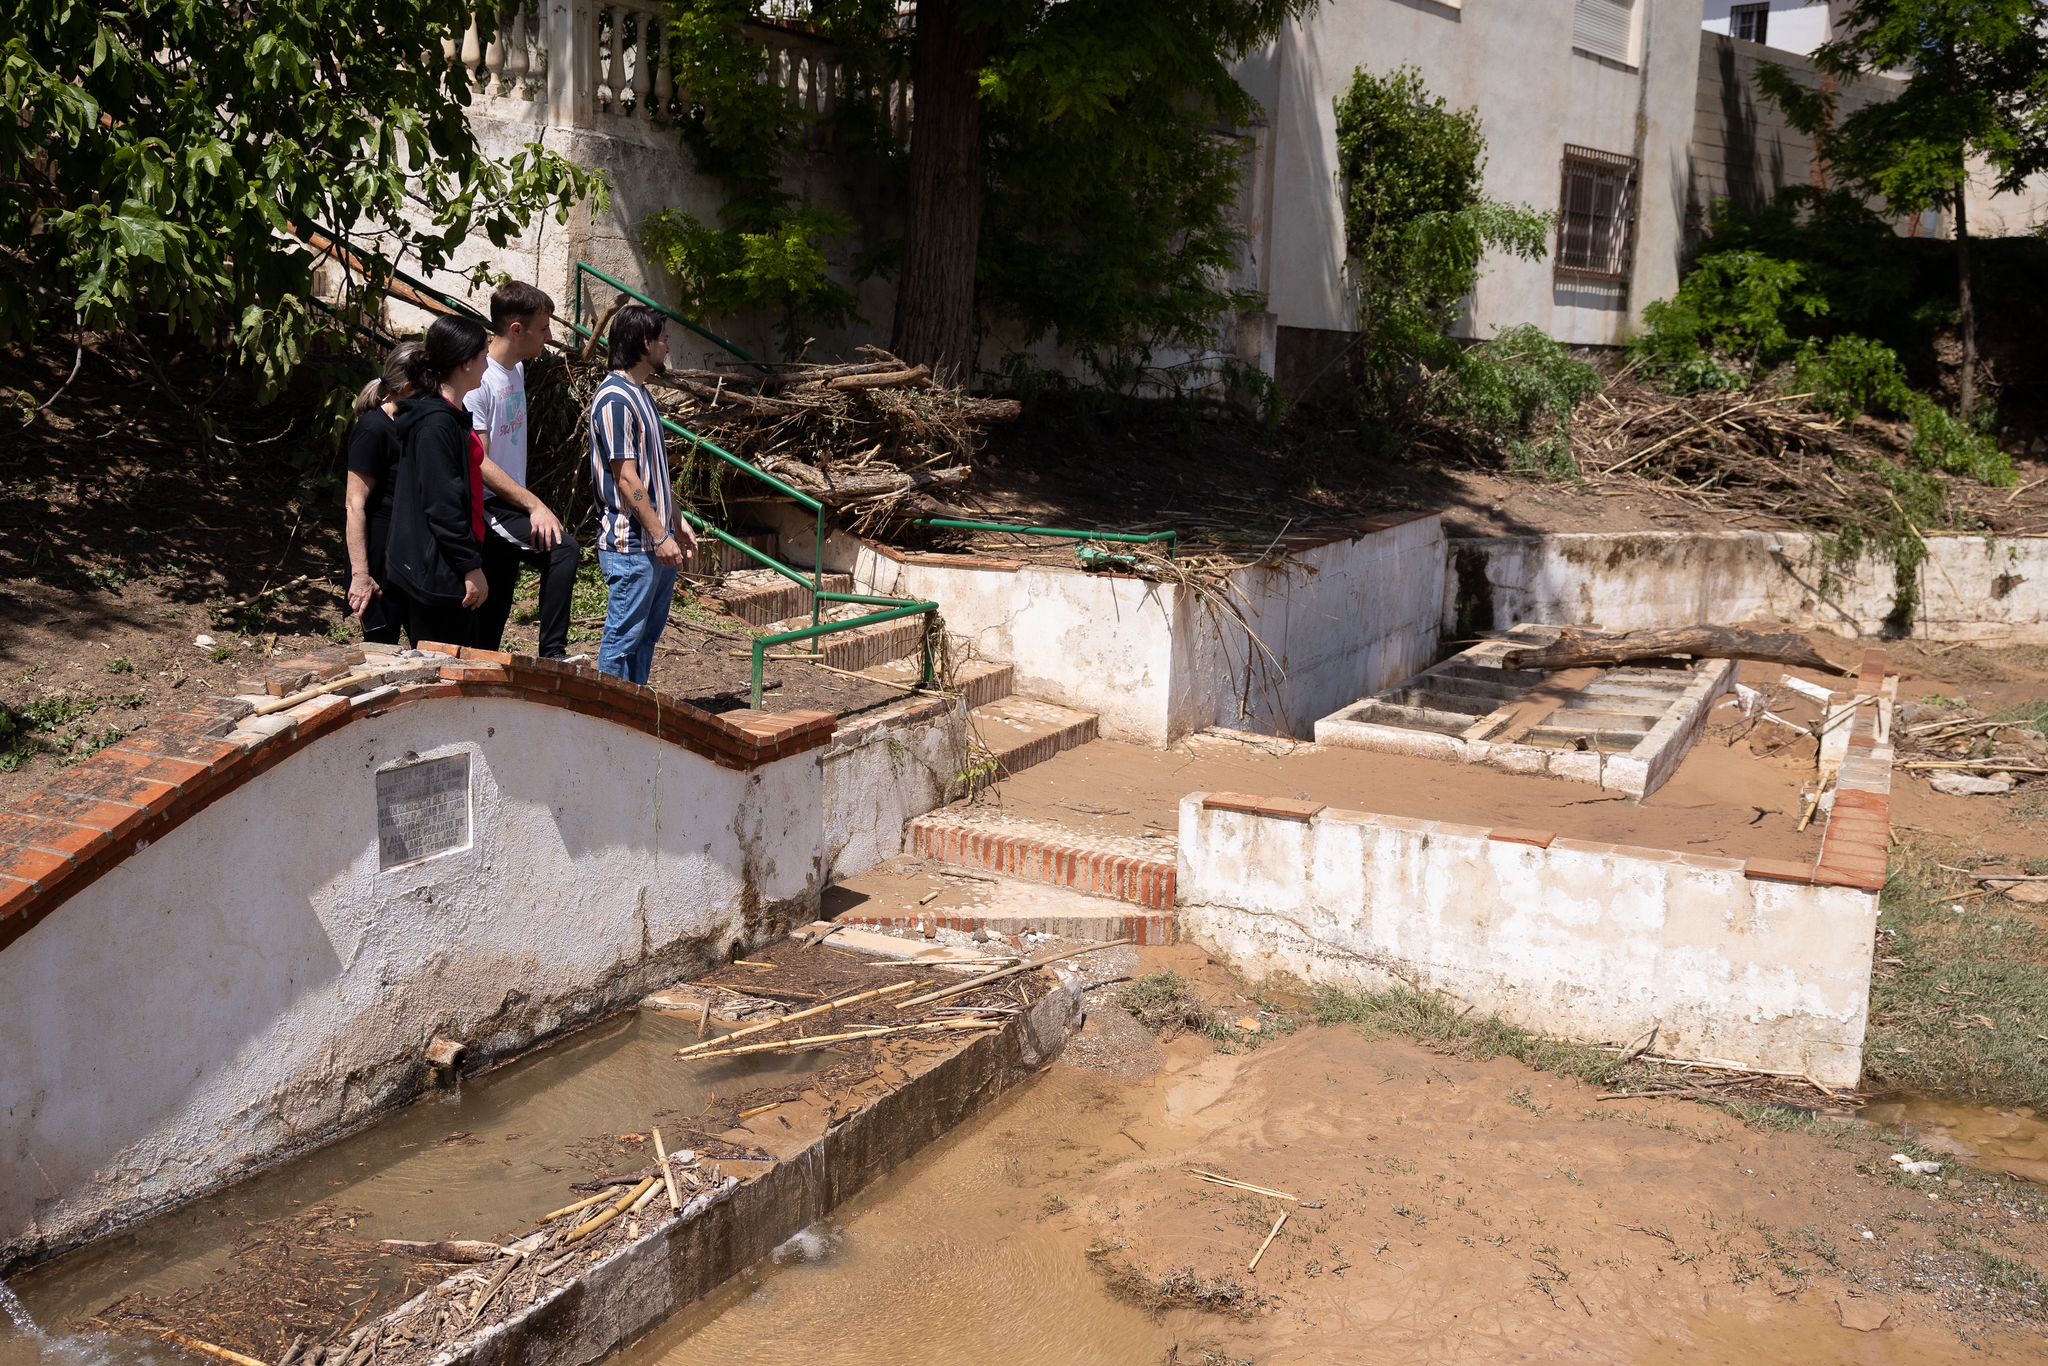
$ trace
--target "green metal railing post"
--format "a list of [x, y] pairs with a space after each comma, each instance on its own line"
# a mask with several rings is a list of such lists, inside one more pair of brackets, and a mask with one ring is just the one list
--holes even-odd
[[939, 528], [998, 532], [1082, 541], [1095, 541], [1126, 544], [1165, 544], [1168, 559], [1175, 558], [1178, 533], [1172, 530], [1154, 533], [1132, 533], [1029, 526], [944, 518], [923, 518], [915, 520], [914, 525]]
[[771, 367], [753, 356], [729, 340], [711, 331], [699, 322], [682, 314], [597, 268], [579, 260], [575, 268], [578, 305], [575, 322], [581, 323], [582, 276], [587, 274], [643, 304], [656, 309], [672, 320], [742, 361], [765, 373], [771, 373]]

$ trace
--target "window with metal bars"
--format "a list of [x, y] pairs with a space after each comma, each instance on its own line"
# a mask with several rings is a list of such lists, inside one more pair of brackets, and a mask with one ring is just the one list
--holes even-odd
[[1770, 7], [1768, 3], [1734, 5], [1730, 12], [1730, 31], [1735, 38], [1766, 44]]
[[1598, 150], [1568, 145], [1564, 150], [1555, 267], [1557, 278], [1627, 284], [1630, 272], [1636, 211], [1637, 162], [1632, 158]]

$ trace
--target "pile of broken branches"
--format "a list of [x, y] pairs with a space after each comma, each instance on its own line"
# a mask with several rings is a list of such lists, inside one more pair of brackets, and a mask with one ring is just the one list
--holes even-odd
[[[652, 388], [661, 407], [677, 423], [819, 500], [856, 530], [868, 534], [923, 517], [968, 515], [940, 498], [943, 491], [967, 484], [987, 425], [1017, 418], [1021, 406], [1014, 400], [981, 398], [935, 381], [926, 366], [913, 366], [878, 348], [862, 347], [866, 361], [840, 365], [782, 364], [766, 374], [751, 370], [678, 370], [654, 377]], [[719, 492], [726, 466], [685, 458], [707, 496]], [[745, 499], [765, 491], [731, 484], [730, 495]]]
[[1576, 412], [1571, 428], [1575, 460], [1593, 485], [1633, 478], [1649, 482], [1674, 497], [1735, 520], [1783, 520], [1834, 531], [1894, 526], [1905, 513], [1879, 473], [1904, 444], [1887, 425], [1866, 419], [1843, 420], [1815, 411], [1800, 394], [1704, 392], [1679, 398], [1645, 385], [1625, 370]]
[[1953, 795], [1994, 795], [2048, 779], [2048, 712], [2024, 709], [1994, 714], [1965, 706], [1944, 717], [1899, 727], [1894, 737], [1899, 767], [1929, 780], [1938, 790]]

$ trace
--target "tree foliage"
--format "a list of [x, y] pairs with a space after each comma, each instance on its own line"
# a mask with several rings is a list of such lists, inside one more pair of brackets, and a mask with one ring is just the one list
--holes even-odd
[[[1758, 72], [1759, 86], [1795, 126], [1815, 138], [1815, 152], [1833, 176], [1881, 198], [1896, 214], [1947, 209], [1955, 232], [1964, 355], [1960, 373], [1961, 406], [1966, 414], [1974, 407], [1976, 334], [1970, 275], [1966, 194], [1974, 160], [1989, 166], [1998, 190], [2013, 191], [2048, 164], [2048, 17], [2039, 0], [1851, 0], [1833, 20], [1837, 36], [1811, 54], [1822, 83], [1809, 89], [1780, 67], [1766, 64]], [[1876, 74], [1904, 76], [1897, 95], [1842, 114], [1836, 104], [1837, 83]]]
[[132, 0], [102, 7], [75, 0], [0, 0], [0, 105], [17, 112], [0, 122], [0, 340], [25, 340], [56, 326], [125, 329], [146, 318], [208, 344], [233, 345], [272, 386], [288, 374], [323, 321], [311, 306], [313, 256], [296, 236], [316, 225], [408, 251], [426, 270], [442, 266], [472, 233], [501, 246], [528, 220], [549, 208], [560, 214], [603, 182], [533, 145], [498, 159], [484, 153], [466, 116], [468, 77], [442, 50], [468, 27], [474, 10], [463, 0], [272, 0], [255, 6], [197, 0]]
[[1415, 419], [1428, 407], [1439, 377], [1454, 377], [1463, 352], [1450, 334], [1491, 250], [1531, 260], [1545, 255], [1553, 219], [1535, 208], [1494, 202], [1482, 194], [1486, 142], [1475, 110], [1458, 110], [1428, 91], [1419, 71], [1405, 66], [1381, 77], [1361, 68], [1336, 104], [1338, 170], [1344, 211], [1347, 266], [1361, 332], [1358, 375], [1361, 398], [1372, 413], [1400, 424]]
[[[1236, 211], [1244, 170], [1240, 145], [1217, 130], [1244, 124], [1254, 107], [1229, 68], [1311, 0], [1209, 0], [1170, 9], [1105, 0], [965, 0], [962, 18], [978, 32], [979, 155], [975, 303], [984, 326], [1003, 322], [1023, 346], [1052, 337], [1118, 383], [1129, 381], [1167, 347], [1193, 351], [1214, 343], [1219, 323], [1251, 300], [1226, 282], [1242, 242]], [[751, 9], [748, 0], [669, 0], [675, 35], [686, 55], [676, 79], [691, 92], [682, 134], [700, 169], [722, 181], [728, 197], [717, 228], [700, 223], [668, 258], [708, 307], [764, 303], [789, 318], [830, 321], [850, 297], [832, 285], [832, 260], [857, 236], [869, 244], [852, 271], [890, 268], [900, 257], [902, 223], [876, 217], [859, 225], [794, 200], [784, 189], [813, 124], [760, 78], [762, 51], [737, 40]], [[827, 118], [842, 155], [865, 156], [862, 173], [885, 189], [878, 201], [901, 202], [905, 156], [876, 98], [887, 82], [907, 75], [917, 28], [902, 23], [894, 5], [872, 0], [813, 0], [809, 19], [867, 83], [843, 95]], [[809, 248], [801, 268], [780, 274], [758, 267], [737, 245], [747, 235]], [[657, 230], [666, 245], [683, 241], [673, 217]], [[898, 276], [898, 290], [916, 292], [929, 282]], [[921, 98], [917, 117], [940, 118], [944, 112]]]

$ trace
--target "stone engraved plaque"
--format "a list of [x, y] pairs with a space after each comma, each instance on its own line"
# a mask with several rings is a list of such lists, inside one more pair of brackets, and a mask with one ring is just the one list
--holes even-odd
[[380, 771], [375, 776], [381, 870], [385, 870], [467, 847], [471, 839], [470, 755], [458, 755], [422, 761]]

